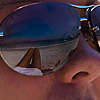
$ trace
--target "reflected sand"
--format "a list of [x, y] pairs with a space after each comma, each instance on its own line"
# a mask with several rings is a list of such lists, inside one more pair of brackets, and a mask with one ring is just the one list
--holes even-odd
[[[5, 49], [1, 51], [1, 55], [3, 59], [6, 63], [10, 67], [18, 72], [18, 70], [20, 70], [19, 73], [22, 73], [22, 71], [24, 75], [24, 72], [26, 76], [27, 71], [30, 71], [31, 74], [31, 72], [35, 73], [35, 69], [37, 71], [36, 73], [38, 73], [38, 71], [42, 73], [39, 74], [40, 77], [41, 74], [50, 73], [59, 69], [67, 62], [71, 55], [70, 53], [77, 47], [78, 42], [79, 38], [76, 39], [75, 39], [67, 43], [65, 41], [65, 43], [53, 45], [41, 47], [37, 48], [39, 47], [34, 48], [30, 47], [31, 48], [23, 49], [23, 48], [19, 50], [18, 49], [14, 49], [10, 48], [11, 49]], [[23, 67], [23, 72], [22, 70]], [[30, 73], [29, 75], [31, 75]], [[16, 68], [17, 67], [19, 68]], [[32, 75], [33, 77], [33, 74]]]

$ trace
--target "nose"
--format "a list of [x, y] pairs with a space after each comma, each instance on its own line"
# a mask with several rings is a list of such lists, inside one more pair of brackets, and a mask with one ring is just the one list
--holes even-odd
[[79, 43], [77, 47], [77, 48], [72, 56], [69, 60], [68, 63], [67, 62], [65, 66], [64, 66], [56, 73], [60, 74], [58, 75], [60, 80], [65, 83], [70, 83], [79, 82], [77, 83], [81, 82], [83, 83], [86, 82], [90, 82], [94, 80], [96, 78], [97, 78], [100, 73], [100, 54], [96, 51], [91, 48], [87, 43], [81, 35]]

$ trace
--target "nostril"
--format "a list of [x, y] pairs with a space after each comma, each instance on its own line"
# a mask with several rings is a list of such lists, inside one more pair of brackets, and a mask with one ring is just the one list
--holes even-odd
[[88, 76], [89, 73], [84, 71], [82, 71], [77, 73], [71, 78], [74, 79], [75, 79], [79, 77], [84, 77]]

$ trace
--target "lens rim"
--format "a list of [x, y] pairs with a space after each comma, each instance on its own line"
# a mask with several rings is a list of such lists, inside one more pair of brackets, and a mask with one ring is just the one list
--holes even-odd
[[[45, 3], [41, 3], [44, 4], [53, 4], [51, 3], [56, 4], [56, 3], [59, 4], [67, 5], [65, 6], [71, 8], [74, 12], [75, 17], [76, 15], [76, 23], [77, 21], [76, 29], [75, 33], [73, 33], [76, 37], [70, 39], [70, 40], [70, 41], [67, 41], [66, 43], [71, 42], [71, 39], [72, 40], [77, 39], [79, 39], [80, 32], [81, 28], [78, 28], [81, 26], [80, 21], [80, 17], [78, 12], [75, 8], [68, 4], [55, 2], [49, 2]], [[67, 62], [72, 55], [77, 46], [71, 50], [68, 57], [66, 57], [66, 60], [59, 66], [58, 66], [51, 71], [44, 73], [42, 74], [48, 74], [54, 72], [58, 70], [67, 63]], [[2, 21], [1, 26], [1, 28], [4, 21], [5, 21], [7, 17]], [[18, 11], [22, 9], [17, 9], [19, 10], [15, 10]], [[9, 16], [12, 14], [7, 15]], [[40, 4], [39, 2], [38, 6]], [[13, 14], [15, 11], [12, 13]], [[37, 4], [36, 3], [36, 5], [37, 5]], [[72, 31], [71, 30], [71, 32], [72, 32]]]

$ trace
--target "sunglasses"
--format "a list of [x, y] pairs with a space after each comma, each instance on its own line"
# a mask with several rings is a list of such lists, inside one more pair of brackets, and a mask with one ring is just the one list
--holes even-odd
[[[62, 3], [56, 2], [47, 2], [43, 3], [31, 4], [20, 7], [7, 16], [1, 23], [0, 26], [0, 53], [2, 58], [8, 66], [12, 68], [12, 69], [16, 68], [16, 66], [21, 60], [27, 52], [31, 48], [35, 49], [38, 48], [38, 53], [40, 57], [39, 59], [42, 65], [38, 68], [40, 69], [43, 75], [48, 74], [54, 72], [58, 70], [66, 64], [69, 59], [72, 55], [76, 48], [79, 40], [80, 35], [81, 27], [80, 17], [78, 12], [75, 7], [80, 7], [75, 5]], [[98, 11], [100, 7], [91, 5], [90, 8], [88, 5], [89, 11], [89, 15], [87, 19], [90, 23], [91, 34], [93, 35], [93, 41], [97, 47], [98, 45], [96, 36], [99, 36], [99, 29], [98, 31], [99, 25]], [[33, 62], [34, 56], [30, 61], [30, 63]], [[37, 69], [38, 66], [33, 67]]]
[[93, 44], [91, 45], [95, 45], [93, 46], [95, 47], [91, 46], [100, 53], [100, 49], [99, 45], [100, 41], [100, 28], [99, 30], [100, 26], [100, 18], [98, 17], [99, 15], [100, 9], [100, 5], [96, 5], [82, 6], [71, 4], [70, 5], [76, 8], [82, 9], [86, 9], [86, 18], [80, 18], [81, 23], [82, 22], [85, 21], [83, 22], [87, 21], [88, 23], [88, 27], [87, 27], [81, 30], [85, 31], [84, 32], [83, 36], [85, 37], [87, 41], [91, 41]]

